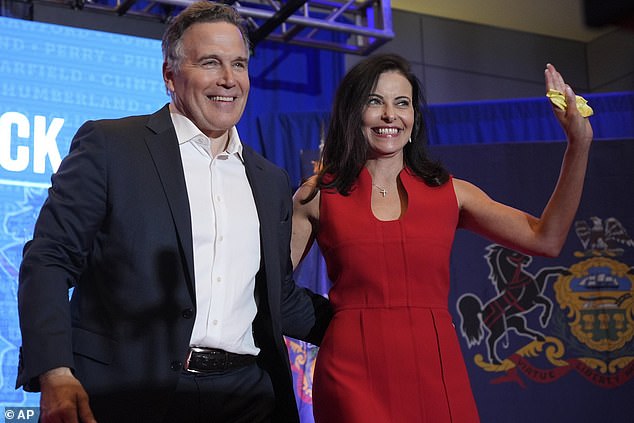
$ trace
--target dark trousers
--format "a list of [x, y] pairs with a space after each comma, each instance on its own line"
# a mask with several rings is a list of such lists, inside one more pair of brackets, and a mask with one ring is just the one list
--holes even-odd
[[271, 380], [268, 374], [255, 364], [244, 367], [215, 373], [201, 374], [190, 373], [183, 371], [180, 376], [177, 389], [165, 419], [163, 423], [263, 423], [270, 422], [270, 418], [275, 406], [275, 398]]

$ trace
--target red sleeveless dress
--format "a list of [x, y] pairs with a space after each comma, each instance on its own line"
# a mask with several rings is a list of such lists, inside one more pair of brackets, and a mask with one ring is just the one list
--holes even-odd
[[317, 239], [326, 262], [329, 277], [333, 284], [329, 294], [335, 313], [318, 353], [313, 384], [313, 404], [316, 423], [473, 423], [479, 420], [458, 340], [448, 308], [450, 253], [458, 220], [458, 208], [453, 186], [450, 182], [440, 187], [429, 187], [407, 170], [401, 171], [400, 178], [408, 194], [408, 209], [398, 221], [378, 221], [371, 209], [372, 177], [364, 167], [349, 196], [343, 196], [329, 190], [322, 190], [320, 196], [320, 225]]

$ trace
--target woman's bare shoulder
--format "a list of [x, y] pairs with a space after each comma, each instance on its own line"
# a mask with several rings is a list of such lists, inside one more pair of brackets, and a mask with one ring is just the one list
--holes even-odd
[[300, 213], [312, 218], [318, 218], [319, 210], [319, 203], [320, 193], [317, 187], [317, 174], [309, 178], [298, 188], [293, 197], [295, 213]]

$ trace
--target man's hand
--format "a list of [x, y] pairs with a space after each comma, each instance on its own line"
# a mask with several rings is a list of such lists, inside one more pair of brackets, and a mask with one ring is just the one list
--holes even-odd
[[96, 422], [89, 405], [88, 395], [80, 383], [71, 372], [69, 368], [61, 367], [49, 371], [41, 375], [39, 379], [41, 387], [40, 410], [40, 418], [42, 423], [96, 423]]

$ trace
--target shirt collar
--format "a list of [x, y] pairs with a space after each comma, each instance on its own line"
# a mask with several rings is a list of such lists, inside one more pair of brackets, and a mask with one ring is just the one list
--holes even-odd
[[[208, 140], [210, 139], [187, 117], [179, 113], [169, 112], [174, 125], [179, 145], [187, 143], [203, 137]], [[236, 127], [234, 125], [229, 131], [229, 142], [225, 151], [227, 154], [231, 155], [236, 154], [242, 161], [242, 155], [243, 147]]]

